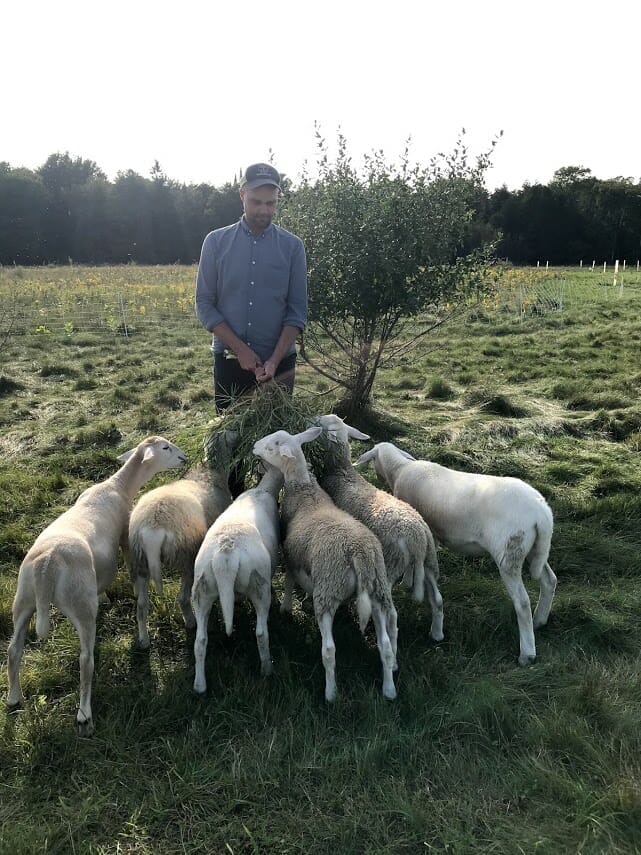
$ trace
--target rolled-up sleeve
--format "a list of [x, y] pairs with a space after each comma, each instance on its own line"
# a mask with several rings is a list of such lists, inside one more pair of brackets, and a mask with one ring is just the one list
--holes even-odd
[[216, 235], [212, 232], [205, 237], [202, 247], [197, 276], [195, 300], [195, 309], [197, 317], [203, 326], [210, 332], [214, 326], [226, 320], [217, 308], [218, 298], [218, 278], [216, 262]]
[[303, 331], [307, 321], [307, 272], [306, 257], [303, 242], [298, 237], [292, 254], [286, 311], [283, 320], [283, 326], [294, 326]]

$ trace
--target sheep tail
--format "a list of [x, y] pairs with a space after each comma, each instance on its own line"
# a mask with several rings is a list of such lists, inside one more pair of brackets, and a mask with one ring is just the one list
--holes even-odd
[[47, 637], [50, 629], [50, 612], [49, 608], [53, 598], [55, 580], [53, 573], [49, 572], [49, 564], [52, 558], [52, 553], [50, 552], [38, 561], [34, 569], [34, 580], [36, 607], [36, 631], [38, 638], [43, 639]]
[[163, 593], [162, 566], [162, 551], [166, 535], [164, 529], [145, 528], [135, 531], [131, 539], [130, 547], [131, 555], [130, 574], [134, 586], [139, 576], [151, 578], [159, 594]]
[[372, 604], [369, 594], [365, 591], [361, 591], [357, 596], [356, 604], [359, 620], [359, 626], [362, 634], [364, 633], [372, 613]]
[[356, 605], [359, 621], [360, 630], [363, 634], [370, 619], [372, 612], [372, 606], [370, 597], [368, 591], [362, 586], [367, 577], [367, 561], [359, 555], [355, 555], [353, 559], [353, 568], [355, 573], [357, 590]]
[[231, 635], [233, 628], [233, 622], [235, 598], [235, 583], [239, 568], [239, 559], [238, 554], [234, 547], [233, 539], [227, 538], [220, 543], [217, 557], [214, 564], [214, 571], [219, 591], [219, 598], [227, 635]]
[[550, 549], [551, 533], [548, 527], [535, 522], [535, 527], [536, 535], [535, 542], [527, 558], [529, 571], [531, 576], [534, 580], [540, 580], [543, 571], [546, 567]]

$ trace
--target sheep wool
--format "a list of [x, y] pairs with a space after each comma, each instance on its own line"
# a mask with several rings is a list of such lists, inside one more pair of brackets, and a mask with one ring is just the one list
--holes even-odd
[[80, 639], [80, 699], [77, 722], [80, 735], [89, 737], [94, 731], [91, 698], [98, 598], [116, 578], [119, 546], [126, 542], [130, 506], [134, 496], [143, 484], [157, 473], [184, 465], [188, 460], [182, 451], [163, 437], [151, 436], [117, 458], [122, 467], [108, 479], [85, 490], [75, 504], [50, 524], [37, 538], [21, 564], [13, 607], [14, 632], [8, 648], [8, 706], [18, 706], [23, 700], [19, 671], [30, 618], [36, 613], [36, 631], [41, 638], [49, 629], [49, 607], [52, 603], [72, 622]]
[[391, 586], [402, 578], [405, 587], [413, 590], [414, 600], [422, 602], [426, 586], [432, 614], [430, 634], [435, 641], [443, 640], [443, 602], [438, 586], [439, 570], [434, 539], [429, 528], [419, 513], [406, 502], [376, 488], [355, 470], [351, 462], [349, 443], [350, 438], [365, 440], [369, 437], [346, 423], [333, 413], [318, 418], [317, 422], [328, 433], [330, 440], [320, 484], [337, 506], [362, 522], [377, 536], [382, 546], [386, 570]]
[[160, 594], [163, 588], [162, 571], [171, 569], [181, 574], [181, 585], [178, 598], [185, 625], [190, 630], [196, 625], [190, 601], [195, 558], [209, 528], [218, 517], [231, 503], [232, 499], [228, 484], [228, 475], [231, 450], [237, 438], [235, 434], [231, 436], [220, 435], [210, 463], [195, 468], [182, 479], [153, 489], [142, 496], [132, 511], [129, 527], [129, 572], [137, 599], [138, 640], [141, 648], [148, 648], [150, 643], [148, 626], [149, 604], [149, 582], [152, 578], [157, 590]]
[[330, 703], [336, 698], [335, 647], [332, 629], [335, 614], [340, 604], [355, 596], [361, 631], [373, 619], [383, 671], [383, 696], [392, 700], [397, 696], [392, 673], [396, 667], [397, 617], [385, 568], [381, 545], [375, 535], [361, 523], [336, 507], [309, 471], [300, 443], [311, 441], [321, 433], [321, 427], [314, 427], [294, 436], [284, 431], [278, 431], [256, 442], [253, 453], [281, 470], [285, 480], [284, 495], [281, 512], [285, 530], [286, 588], [281, 610], [291, 611], [294, 578], [307, 593], [312, 595], [316, 620], [322, 637], [322, 657], [326, 675], [325, 698]]
[[[378, 444], [360, 457], [356, 465], [372, 461], [378, 475], [384, 479], [396, 496], [408, 502], [419, 511], [438, 541], [456, 553], [473, 556], [489, 554], [496, 563], [503, 583], [513, 603], [518, 622], [520, 643], [519, 664], [526, 665], [534, 661], [536, 656], [534, 629], [544, 626], [548, 620], [557, 583], [557, 579], [548, 562], [553, 528], [553, 514], [543, 496], [529, 484], [517, 478], [455, 471], [429, 461], [417, 460], [391, 443], [384, 442]], [[540, 585], [539, 601], [532, 617], [530, 600], [522, 580], [522, 566], [527, 563], [530, 574]]]
[[268, 617], [271, 600], [271, 579], [278, 563], [280, 540], [280, 527], [277, 501], [283, 478], [277, 469], [268, 467], [257, 487], [245, 491], [219, 516], [207, 533], [195, 561], [192, 600], [196, 623], [194, 691], [204, 693], [206, 689], [205, 660], [208, 638], [208, 618], [214, 602], [219, 599], [227, 634], [231, 634], [233, 627], [234, 603], [237, 596], [248, 597], [256, 610], [256, 637], [263, 676], [272, 673], [272, 662], [269, 648]]

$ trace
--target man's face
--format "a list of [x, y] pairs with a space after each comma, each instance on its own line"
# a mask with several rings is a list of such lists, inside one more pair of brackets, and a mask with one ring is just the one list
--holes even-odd
[[264, 185], [253, 189], [241, 188], [240, 194], [243, 205], [245, 217], [250, 230], [255, 233], [261, 233], [269, 226], [277, 210], [279, 195], [279, 189], [271, 185]]

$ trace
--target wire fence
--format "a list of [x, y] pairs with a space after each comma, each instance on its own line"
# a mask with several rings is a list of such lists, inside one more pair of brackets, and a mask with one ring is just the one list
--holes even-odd
[[[73, 337], [84, 333], [127, 337], [154, 333], [164, 326], [170, 325], [173, 331], [186, 334], [204, 333], [194, 313], [194, 268], [179, 268], [147, 271], [146, 277], [138, 270], [135, 277], [119, 273], [120, 278], [110, 284], [111, 269], [102, 275], [94, 268], [90, 274], [77, 275], [73, 282], [62, 267], [59, 277], [23, 280], [20, 276], [0, 275], [0, 346], [10, 338], [51, 335]], [[518, 322], [574, 307], [613, 301], [622, 304], [629, 295], [641, 295], [641, 273], [635, 270], [619, 271], [618, 277], [584, 269], [583, 275], [534, 269], [513, 268], [502, 275], [493, 294], [485, 304], [487, 315], [497, 312], [502, 319], [510, 318]]]
[[602, 275], [587, 275], [581, 278], [571, 275], [556, 274], [550, 275], [535, 270], [525, 271], [521, 269], [510, 271], [510, 275], [502, 277], [497, 286], [494, 303], [494, 307], [504, 315], [508, 315], [521, 322], [525, 319], [562, 311], [566, 309], [613, 302], [623, 305], [628, 297], [641, 295], [641, 274], [635, 271], [606, 278]]

